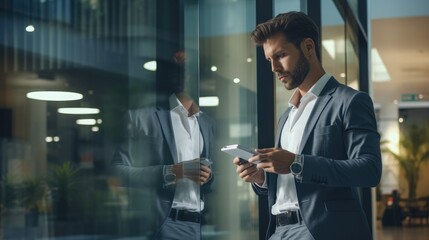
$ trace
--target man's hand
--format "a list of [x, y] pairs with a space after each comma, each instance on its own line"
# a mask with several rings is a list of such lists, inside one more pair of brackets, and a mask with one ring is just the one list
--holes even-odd
[[242, 179], [247, 182], [253, 182], [259, 185], [260, 186], [262, 186], [265, 180], [265, 176], [264, 172], [260, 169], [257, 168], [256, 165], [248, 162], [244, 163], [241, 163], [240, 159], [238, 157], [234, 158], [233, 163], [237, 166], [236, 171], [241, 179]]
[[260, 161], [256, 166], [256, 168], [266, 170], [264, 171], [280, 174], [285, 174], [290, 173], [290, 166], [294, 160], [295, 154], [281, 148], [267, 148], [263, 149], [259, 149], [255, 150], [260, 154], [254, 156], [249, 159], [250, 163]]
[[205, 165], [201, 164], [200, 163], [200, 168], [199, 181], [200, 185], [202, 185], [206, 183], [210, 178], [211, 172], [211, 168]]
[[210, 178], [211, 172], [211, 168], [203, 164], [201, 164], [199, 159], [195, 159], [197, 160], [184, 161], [174, 165], [172, 170], [174, 174], [175, 174], [177, 179], [180, 179], [187, 178], [201, 185], [205, 184]]

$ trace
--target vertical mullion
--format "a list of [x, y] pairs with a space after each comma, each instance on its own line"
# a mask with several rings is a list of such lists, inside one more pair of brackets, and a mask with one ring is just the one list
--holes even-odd
[[[270, 67], [268, 63], [265, 59], [265, 56], [262, 48], [258, 46], [256, 56], [257, 96], [257, 116], [258, 138], [258, 148], [272, 147], [274, 144], [275, 132], [274, 128], [275, 122], [275, 87], [273, 75]], [[259, 216], [259, 239], [265, 239], [266, 229], [268, 228], [269, 216], [265, 213], [269, 212], [268, 205], [268, 198], [264, 196], [259, 196], [258, 200]], [[256, 24], [254, 25], [267, 21], [273, 17], [273, 1], [261, 0], [256, 0]], [[272, 79], [272, 81], [267, 81], [267, 79]], [[265, 96], [273, 96], [271, 97], [263, 97]]]

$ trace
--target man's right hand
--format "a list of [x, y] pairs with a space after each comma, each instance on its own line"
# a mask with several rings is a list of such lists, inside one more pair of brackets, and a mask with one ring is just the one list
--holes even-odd
[[237, 166], [236, 171], [241, 179], [242, 179], [246, 182], [256, 183], [260, 186], [262, 186], [265, 180], [265, 175], [263, 170], [256, 168], [256, 164], [253, 164], [248, 162], [242, 163], [238, 157], [234, 158], [233, 163]]

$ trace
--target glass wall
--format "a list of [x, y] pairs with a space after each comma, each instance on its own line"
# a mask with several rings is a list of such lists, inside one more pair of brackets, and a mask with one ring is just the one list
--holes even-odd
[[[293, 91], [287, 91], [284, 86], [280, 81], [276, 80], [276, 77], [274, 76], [275, 85], [276, 109], [276, 119], [275, 117], [276, 123], [278, 119], [284, 112], [288, 107], [288, 103], [290, 98], [292, 95]], [[275, 1], [274, 2], [274, 9], [275, 15], [291, 11], [304, 11], [302, 10], [301, 1], [299, 0], [289, 0], [285, 1], [277, 0]]]
[[[255, 1], [202, 1], [192, 0], [170, 1], [148, 0], [114, 1], [110, 0], [86, 1], [47, 0], [17, 1], [7, 0], [0, 3], [0, 140], [1, 208], [0, 239], [45, 239], [65, 237], [73, 239], [119, 239], [123, 238], [150, 239], [157, 234], [174, 207], [186, 208], [183, 194], [195, 200], [190, 208], [198, 213], [199, 231], [203, 239], [256, 239], [258, 235], [258, 201], [250, 186], [238, 178], [231, 157], [220, 151], [221, 146], [238, 143], [253, 148], [257, 147], [256, 91], [255, 48], [249, 38], [249, 32], [255, 25]], [[212, 175], [199, 187], [200, 161], [188, 159], [210, 158]], [[167, 178], [169, 166], [180, 165], [183, 172], [170, 186]], [[188, 115], [179, 114], [181, 104]]]
[[328, 72], [340, 82], [346, 85], [346, 65], [347, 61], [346, 46], [346, 41], [345, 22], [339, 11], [335, 5], [333, 1], [322, 1], [321, 8], [322, 13], [321, 24], [321, 44], [322, 42], [321, 51], [322, 61], [326, 71]]
[[235, 167], [232, 163], [232, 157], [218, 150], [228, 144], [240, 144], [251, 149], [258, 146], [257, 137], [256, 70], [256, 49], [249, 36], [250, 31], [255, 27], [256, 20], [255, 13], [255, 1], [231, 1], [227, 0], [217, 1], [200, 1], [200, 97], [217, 97], [219, 101], [217, 106], [201, 108], [216, 119], [216, 136], [213, 164], [216, 180], [214, 190], [207, 197], [207, 203], [208, 219], [211, 225], [203, 229], [203, 236], [218, 239], [257, 239], [259, 234], [258, 227], [258, 201], [256, 196], [248, 183], [243, 182], [236, 174]]

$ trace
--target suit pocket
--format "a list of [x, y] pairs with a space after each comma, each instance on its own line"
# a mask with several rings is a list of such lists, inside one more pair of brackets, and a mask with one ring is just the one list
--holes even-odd
[[338, 127], [335, 123], [334, 125], [331, 125], [317, 128], [316, 127], [314, 131], [316, 136], [319, 135], [323, 135], [336, 134], [334, 133], [338, 132]]
[[344, 200], [326, 201], [325, 204], [325, 208], [327, 212], [355, 212], [360, 211], [359, 203], [355, 200], [352, 199], [348, 200]]

